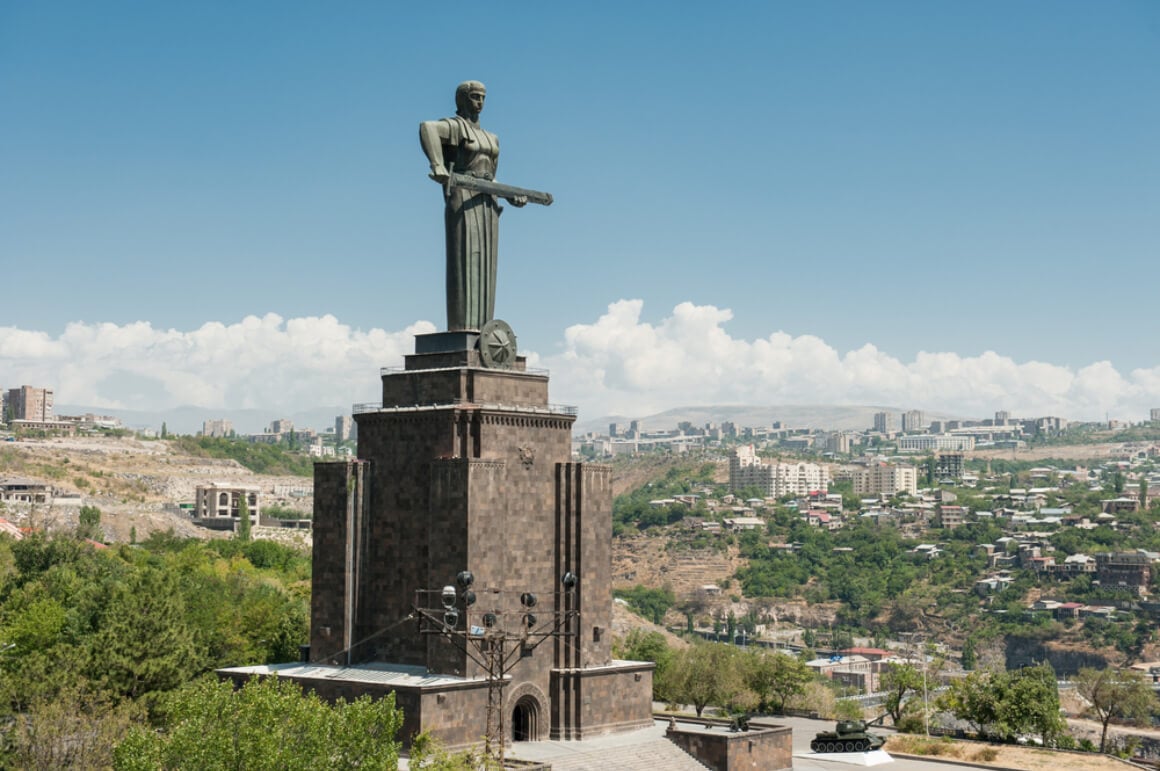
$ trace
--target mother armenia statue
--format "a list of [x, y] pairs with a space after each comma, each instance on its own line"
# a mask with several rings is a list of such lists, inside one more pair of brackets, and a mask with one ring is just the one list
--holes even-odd
[[523, 207], [528, 201], [549, 205], [552, 201], [550, 194], [499, 184], [494, 181], [499, 152], [497, 135], [480, 128], [479, 120], [487, 93], [484, 85], [477, 81], [467, 81], [456, 87], [456, 116], [420, 123], [420, 143], [430, 163], [430, 178], [444, 186], [446, 254], [446, 294], [448, 331], [481, 330], [494, 316], [498, 243], [498, 221], [502, 209], [496, 198], [503, 198], [516, 207]]

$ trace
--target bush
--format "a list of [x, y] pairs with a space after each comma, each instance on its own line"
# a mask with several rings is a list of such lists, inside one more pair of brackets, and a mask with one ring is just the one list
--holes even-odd
[[395, 737], [403, 722], [402, 712], [395, 707], [394, 693], [374, 702], [367, 695], [350, 702], [340, 700], [331, 707], [313, 693], [304, 693], [298, 684], [274, 677], [250, 679], [241, 689], [209, 675], [171, 694], [163, 703], [164, 728], [162, 732], [139, 728], [117, 747], [115, 768], [125, 771], [246, 768], [253, 769], [395, 769], [401, 745]]
[[985, 747], [974, 753], [970, 758], [971, 761], [978, 762], [991, 762], [997, 759], [999, 752], [997, 748], [993, 747]]

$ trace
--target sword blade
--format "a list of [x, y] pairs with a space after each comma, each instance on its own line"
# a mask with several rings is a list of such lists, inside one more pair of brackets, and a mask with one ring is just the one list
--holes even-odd
[[475, 177], [452, 172], [448, 176], [447, 184], [449, 188], [461, 188], [474, 191], [487, 193], [505, 198], [511, 198], [519, 196], [525, 197], [530, 202], [547, 206], [553, 204], [553, 198], [550, 193], [517, 187]]

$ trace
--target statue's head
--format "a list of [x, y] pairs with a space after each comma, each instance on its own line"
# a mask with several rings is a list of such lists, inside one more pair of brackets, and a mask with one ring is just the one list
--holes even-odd
[[457, 114], [466, 117], [475, 118], [482, 111], [486, 93], [486, 87], [479, 81], [470, 80], [459, 84], [456, 90], [456, 100]]

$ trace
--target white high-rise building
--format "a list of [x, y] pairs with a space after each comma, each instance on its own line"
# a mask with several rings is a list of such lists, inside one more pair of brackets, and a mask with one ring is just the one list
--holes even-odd
[[838, 474], [838, 479], [850, 479], [853, 483], [854, 493], [858, 495], [893, 495], [898, 493], [917, 494], [917, 469], [910, 465], [898, 465], [881, 462], [876, 462], [864, 467], [845, 467]]
[[737, 448], [730, 460], [730, 488], [736, 492], [748, 487], [758, 487], [765, 497], [780, 497], [786, 495], [804, 495], [814, 491], [827, 491], [830, 483], [830, 475], [827, 467], [807, 462], [790, 463], [784, 462], [764, 463], [757, 455], [753, 445], [744, 445]]

